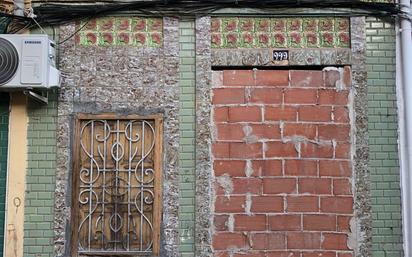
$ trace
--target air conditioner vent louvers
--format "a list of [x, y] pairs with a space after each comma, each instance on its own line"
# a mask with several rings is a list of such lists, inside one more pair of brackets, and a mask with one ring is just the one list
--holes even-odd
[[8, 40], [1, 38], [0, 39], [0, 86], [4, 85], [12, 79], [16, 73], [17, 70], [19, 65], [19, 58], [18, 53], [16, 49], [13, 44], [11, 44]]

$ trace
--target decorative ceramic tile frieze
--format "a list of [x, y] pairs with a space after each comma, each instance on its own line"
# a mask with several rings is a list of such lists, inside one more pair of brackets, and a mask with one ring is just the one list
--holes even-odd
[[211, 23], [211, 39], [213, 48], [268, 48], [272, 47], [277, 48], [350, 48], [350, 23], [349, 18], [342, 17], [338, 18], [334, 17], [316, 18], [231, 18], [212, 18]]
[[84, 22], [77, 24], [77, 28], [82, 28], [76, 36], [76, 44], [88, 46], [94, 45], [103, 46], [111, 46], [115, 45], [119, 46], [124, 45], [138, 47], [161, 47], [163, 43], [163, 22], [161, 18], [124, 17], [104, 17], [106, 18], [93, 19], [86, 23]]

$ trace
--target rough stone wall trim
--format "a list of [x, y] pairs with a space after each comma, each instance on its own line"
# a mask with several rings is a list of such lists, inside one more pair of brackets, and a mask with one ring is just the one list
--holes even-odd
[[161, 251], [160, 256], [164, 256], [175, 257], [180, 256], [179, 251], [179, 234], [178, 236], [179, 223], [178, 219], [179, 215], [179, 180], [178, 176], [179, 172], [179, 144], [180, 140], [179, 129], [179, 42], [179, 19], [166, 16], [163, 20], [164, 28], [164, 47], [163, 51], [166, 59], [165, 64], [166, 68], [164, 72], [165, 87], [171, 92], [169, 98], [174, 102], [168, 103], [166, 109], [168, 120], [165, 124], [164, 131], [165, 135], [168, 134], [170, 138], [164, 140], [164, 162], [164, 166], [163, 209], [162, 232], [164, 233], [161, 237], [161, 244], [163, 244]]
[[[72, 118], [70, 114], [74, 111], [72, 102], [74, 97], [73, 87], [77, 84], [79, 80], [77, 75], [79, 70], [77, 66], [79, 62], [76, 58], [75, 51], [74, 40], [68, 40], [62, 47], [73, 50], [65, 52], [60, 55], [60, 66], [63, 73], [63, 80], [62, 87], [58, 95], [58, 106], [56, 152], [57, 156], [56, 173], [55, 178], [56, 186], [54, 195], [55, 197], [54, 214], [54, 243], [53, 241], [54, 252], [53, 256], [63, 256], [68, 251], [70, 242], [66, 242], [66, 229], [71, 226], [69, 222], [70, 212], [70, 197], [66, 196], [69, 190], [68, 184], [69, 178], [69, 170], [71, 170], [71, 158], [69, 153], [71, 138], [69, 134], [71, 130]], [[62, 27], [59, 29], [60, 36], [64, 36], [75, 31], [75, 24]]]
[[356, 240], [355, 255], [359, 257], [364, 257], [371, 256], [371, 209], [370, 182], [370, 176], [368, 168], [368, 155], [369, 151], [368, 142], [368, 120], [367, 81], [366, 58], [366, 23], [364, 17], [351, 17], [351, 35], [352, 57], [352, 85], [354, 92], [353, 112], [355, 116], [353, 120], [355, 129], [353, 156], [354, 174], [354, 183], [355, 203], [354, 203], [356, 222], [356, 227], [352, 226], [352, 233], [356, 233]]
[[281, 50], [289, 50], [289, 62], [283, 63], [273, 62], [273, 48], [260, 49], [256, 49], [212, 49], [212, 66], [216, 67], [217, 66], [288, 66], [323, 65], [333, 66], [338, 65], [347, 65], [351, 64], [351, 49], [340, 48], [332, 49], [323, 48], [321, 49], [291, 49], [287, 48]]
[[[74, 39], [67, 41], [61, 48], [60, 66], [63, 74], [63, 83], [58, 96], [57, 158], [55, 201], [54, 232], [54, 256], [60, 256], [71, 257], [70, 253], [71, 209], [71, 152], [73, 141], [73, 129], [74, 115], [79, 112], [90, 113], [117, 113], [121, 115], [133, 114], [146, 115], [156, 113], [164, 113], [163, 190], [163, 216], [161, 228], [161, 256], [175, 257], [179, 256], [178, 218], [179, 208], [178, 182], [179, 148], [179, 43], [178, 18], [164, 17], [164, 48], [134, 48], [122, 47], [102, 48], [96, 47], [92, 49], [75, 45]], [[75, 29], [74, 23], [60, 28], [60, 33], [62, 38], [72, 34]], [[117, 65], [106, 60], [113, 57], [117, 61]], [[90, 58], [89, 54], [92, 50], [96, 54]]]
[[210, 28], [210, 17], [203, 17], [196, 19], [196, 102], [197, 100], [196, 109], [196, 182], [196, 215], [195, 219], [196, 223], [195, 231], [196, 257], [204, 257], [213, 256], [211, 249], [211, 226], [212, 200], [214, 196], [211, 195], [212, 184], [211, 179], [212, 162], [211, 157], [211, 132], [210, 128], [211, 120], [211, 55]]

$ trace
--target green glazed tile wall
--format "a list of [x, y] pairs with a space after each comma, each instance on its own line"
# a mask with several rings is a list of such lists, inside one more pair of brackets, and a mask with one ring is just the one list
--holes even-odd
[[53, 240], [54, 234], [53, 230], [54, 212], [54, 198], [56, 169], [55, 165], [56, 161], [56, 135], [57, 113], [57, 103], [55, 94], [49, 94], [49, 105], [40, 105], [35, 103], [29, 104], [28, 111], [29, 120], [28, 129], [28, 167], [26, 179], [25, 213], [24, 234], [24, 257], [49, 257], [53, 256]]
[[397, 116], [395, 82], [395, 33], [393, 24], [387, 23], [374, 18], [367, 18], [367, 54], [368, 76], [368, 103], [369, 139], [370, 155], [369, 167], [371, 174], [371, 183], [373, 226], [373, 257], [398, 257], [403, 256], [402, 251], [402, 239], [400, 182], [398, 156], [397, 149]]
[[272, 47], [279, 48], [298, 48], [339, 47], [346, 48], [350, 46], [350, 36], [349, 31], [350, 23], [349, 18], [333, 18], [326, 17], [322, 18], [212, 18], [211, 25], [212, 34], [211, 37], [213, 48], [268, 48]]
[[5, 203], [6, 189], [7, 169], [8, 147], [8, 141], [9, 119], [9, 93], [0, 93], [0, 256], [3, 256], [4, 231], [5, 213]]
[[181, 21], [179, 27], [180, 37], [179, 35], [180, 53], [180, 125], [180, 142], [181, 146], [180, 153], [180, 179], [179, 183], [180, 187], [180, 212], [179, 216], [180, 220], [180, 250], [183, 257], [194, 257], [194, 248], [195, 192], [195, 25], [194, 21]]

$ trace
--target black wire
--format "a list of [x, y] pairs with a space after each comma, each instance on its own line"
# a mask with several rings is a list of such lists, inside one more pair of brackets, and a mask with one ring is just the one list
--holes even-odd
[[[34, 8], [34, 12], [37, 16], [36, 21], [42, 26], [57, 26], [80, 20], [89, 19], [126, 12], [132, 14], [136, 14], [148, 16], [161, 16], [196, 17], [210, 14], [218, 10], [226, 8], [234, 8], [238, 9], [247, 8], [251, 8], [263, 11], [267, 15], [271, 16], [284, 15], [288, 16], [292, 14], [285, 11], [295, 8], [306, 8], [328, 10], [335, 9], [339, 9], [339, 15], [348, 16], [371, 16], [389, 18], [393, 18], [398, 15], [409, 16], [401, 11], [399, 4], [387, 3], [364, 2], [357, 0], [336, 0], [332, 1], [322, 0], [204, 0], [200, 1], [192, 0], [163, 0], [145, 1], [140, 0], [132, 2], [116, 2], [115, 4], [110, 0], [102, 0], [100, 4], [75, 5], [75, 0], [70, 4], [54, 4], [46, 3]], [[20, 27], [31, 28], [33, 24], [32, 20], [28, 18], [0, 13], [0, 17], [12, 17], [12, 24], [20, 24]], [[305, 16], [313, 15], [313, 13], [298, 14], [298, 15]], [[328, 14], [322, 14], [316, 13], [319, 16]], [[103, 1], [110, 1], [110, 3], [106, 3]]]
[[87, 21], [72, 34], [65, 39], [59, 42], [57, 42], [57, 45], [63, 44], [64, 43], [70, 39], [74, 36], [87, 25], [90, 20]]
[[0, 17], [0, 27], [4, 30], [0, 31], [0, 33], [7, 33], [7, 30], [10, 23], [12, 19], [13, 18], [7, 17]]
[[35, 13], [41, 18], [51, 23], [67, 22], [81, 18], [93, 16], [93, 17], [125, 11], [134, 11], [142, 13], [155, 15], [159, 13], [166, 15], [178, 16], [195, 15], [195, 16], [208, 14], [218, 9], [227, 8], [241, 8], [272, 9], [276, 12], [279, 8], [341, 8], [361, 9], [363, 13], [373, 16], [392, 16], [400, 13], [400, 9], [398, 5], [387, 3], [375, 3], [356, 1], [339, 0], [335, 1], [315, 0], [237, 0], [236, 6], [233, 0], [205, 0], [201, 1], [181, 0], [171, 0], [167, 2], [163, 1], [138, 1], [125, 3], [90, 5], [83, 5], [79, 6], [56, 4], [45, 4], [35, 8]]

